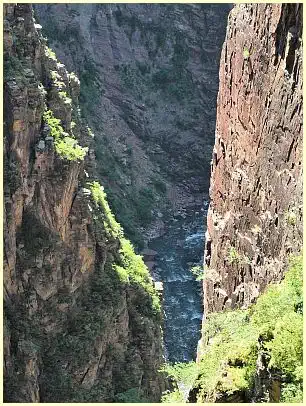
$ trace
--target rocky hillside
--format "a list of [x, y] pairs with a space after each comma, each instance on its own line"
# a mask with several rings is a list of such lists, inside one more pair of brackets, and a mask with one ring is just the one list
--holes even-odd
[[174, 5], [170, 4], [43, 4], [35, 6], [36, 13], [51, 46], [63, 62], [81, 78], [81, 94], [80, 101], [87, 119], [95, 134], [95, 146], [98, 176], [102, 180], [110, 199], [110, 204], [127, 233], [140, 248], [145, 240], [162, 235], [168, 217], [174, 215], [184, 215], [184, 211], [195, 206], [201, 206], [208, 195], [211, 153], [214, 137], [220, 51], [224, 38], [229, 5], [189, 4]]
[[5, 402], [72, 402], [159, 401], [165, 386], [164, 380], [157, 372], [162, 361], [161, 311], [159, 301], [148, 271], [140, 257], [136, 255], [109, 209], [103, 189], [96, 180], [92, 132], [82, 118], [78, 104], [80, 84], [75, 74], [69, 73], [47, 46], [41, 34], [41, 26], [34, 21], [31, 6], [27, 4], [9, 4], [4, 6], [4, 49], [5, 53], [4, 80], [5, 109], [4, 114], [4, 155], [5, 167], [4, 190], [5, 211], [4, 258], [5, 321], [4, 358]]

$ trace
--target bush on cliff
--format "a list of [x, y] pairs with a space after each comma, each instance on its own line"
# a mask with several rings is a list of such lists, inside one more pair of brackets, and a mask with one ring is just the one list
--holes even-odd
[[59, 119], [55, 118], [53, 112], [50, 110], [46, 110], [43, 116], [44, 121], [50, 128], [50, 134], [54, 139], [55, 149], [59, 156], [70, 161], [82, 161], [87, 153], [88, 148], [80, 146], [75, 138], [64, 131], [61, 125], [61, 121]]
[[107, 236], [112, 238], [123, 237], [123, 232], [121, 227], [119, 223], [118, 223], [113, 215], [106, 199], [106, 194], [103, 187], [96, 181], [89, 184], [91, 192], [92, 197], [96, 205], [97, 210], [96, 210], [94, 215], [96, 220], [96, 224], [100, 222], [104, 226]]
[[[196, 389], [198, 402], [215, 402], [220, 395], [238, 393], [245, 399], [251, 399], [253, 395], [255, 378], [258, 371], [256, 364], [259, 357], [263, 353], [268, 363], [267, 370], [281, 381], [281, 402], [302, 402], [303, 334], [303, 283], [302, 256], [291, 259], [290, 267], [283, 281], [277, 284], [271, 284], [259, 298], [256, 304], [245, 310], [226, 311], [209, 315], [204, 326], [202, 345], [200, 349], [201, 361], [197, 364], [180, 365], [180, 372], [184, 368], [190, 372], [190, 367], [198, 375], [192, 387]], [[172, 372], [177, 369], [170, 368], [167, 373], [181, 384], [190, 384], [184, 373], [174, 376]], [[163, 398], [164, 402], [169, 401], [170, 396], [173, 402], [173, 396], [168, 394]]]
[[124, 238], [121, 226], [116, 220], [107, 202], [104, 188], [96, 181], [89, 184], [92, 196], [92, 198], [96, 205], [94, 216], [96, 227], [99, 233], [106, 233], [106, 240], [117, 239], [120, 244], [120, 264], [114, 264], [114, 268], [120, 281], [124, 283], [133, 284], [135, 288], [140, 287], [139, 296], [143, 298], [143, 310], [147, 315], [160, 313], [160, 305], [158, 296], [153, 285], [153, 282], [148, 269], [144, 263], [142, 257], [136, 254], [133, 246], [130, 241]]

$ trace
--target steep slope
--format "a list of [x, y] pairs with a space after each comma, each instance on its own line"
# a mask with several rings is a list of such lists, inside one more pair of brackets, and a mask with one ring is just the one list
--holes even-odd
[[214, 138], [216, 98], [218, 87], [218, 73], [220, 52], [225, 33], [226, 21], [229, 5], [192, 4], [45, 4], [35, 6], [35, 10], [52, 47], [68, 67], [79, 75], [81, 80], [81, 103], [95, 135], [98, 174], [108, 192], [110, 203], [129, 236], [140, 246], [146, 241], [163, 233], [168, 217], [174, 214], [183, 215], [185, 210], [194, 206], [201, 206], [208, 195], [210, 169], [209, 165]]
[[288, 5], [237, 5], [230, 14], [227, 32], [220, 63], [220, 85], [218, 98], [216, 136], [213, 154], [210, 194], [210, 206], [208, 212], [205, 263], [207, 277], [204, 283], [205, 314], [229, 308], [249, 306], [269, 282], [280, 280], [287, 266], [289, 254], [300, 252], [302, 243], [302, 39], [302, 5]]
[[204, 296], [204, 312], [202, 336], [198, 346], [197, 363], [181, 364], [166, 368], [169, 375], [177, 381], [177, 389], [164, 397], [165, 401], [214, 402], [302, 402], [303, 394], [303, 265], [300, 253], [302, 249], [302, 65], [302, 4], [249, 4], [235, 6], [229, 16], [226, 38], [221, 56], [215, 144], [213, 154], [203, 278]]
[[[263, 304], [247, 313], [232, 312], [226, 316], [222, 311], [240, 308], [248, 309], [271, 282], [279, 282], [287, 271], [290, 257], [301, 253], [303, 240], [302, 229], [302, 39], [302, 4], [278, 4], [270, 5], [258, 4], [253, 5], [237, 5], [230, 13], [226, 37], [222, 52], [220, 66], [220, 82], [217, 112], [216, 139], [213, 154], [204, 269], [204, 305], [203, 336], [198, 347], [198, 363], [205, 365], [206, 358], [215, 359], [214, 342], [218, 342], [224, 330], [227, 338], [233, 335], [238, 341], [231, 342], [234, 354], [220, 355], [225, 347], [221, 344], [216, 359], [225, 382], [223, 388], [228, 388], [225, 397], [219, 394], [221, 401], [279, 401], [281, 397], [281, 385], [292, 384], [292, 398], [302, 396], [296, 392], [301, 382], [301, 372], [294, 378], [295, 372], [290, 375], [287, 368], [279, 365], [275, 369], [275, 357], [268, 351], [275, 344], [282, 358], [297, 357], [297, 366], [302, 360], [299, 344], [302, 339], [302, 312], [300, 308], [302, 277], [302, 263], [298, 265], [299, 275], [291, 271], [293, 275], [291, 283], [300, 292], [296, 303], [296, 293], [285, 293], [282, 300], [278, 299], [278, 288], [271, 288], [259, 302]], [[196, 391], [199, 401], [209, 400], [203, 381]], [[255, 323], [260, 330], [252, 330], [250, 319], [257, 308], [261, 309]], [[252, 355], [255, 359], [256, 372], [245, 371], [242, 367], [252, 365]], [[231, 367], [239, 367], [235, 375], [230, 373]], [[222, 387], [219, 377], [214, 391]], [[250, 392], [240, 394], [238, 386]], [[279, 339], [280, 331], [289, 333]], [[238, 396], [229, 397], [236, 389]], [[290, 304], [290, 311], [284, 307]], [[249, 344], [256, 337], [255, 344]], [[294, 386], [295, 378], [299, 383]], [[264, 329], [270, 323], [270, 329]]]
[[4, 27], [5, 73], [4, 88], [5, 105], [4, 118], [4, 159], [5, 163], [4, 194], [5, 207], [4, 262], [5, 317], [4, 359], [5, 400], [12, 402], [135, 401], [143, 399], [158, 402], [165, 385], [164, 380], [157, 372], [162, 361], [161, 313], [158, 297], [148, 271], [140, 257], [136, 255], [109, 209], [103, 189], [95, 180], [92, 132], [81, 118], [78, 102], [80, 82], [74, 74], [70, 74], [46, 45], [41, 33], [41, 26], [34, 22], [30, 4], [6, 4], [4, 8]]

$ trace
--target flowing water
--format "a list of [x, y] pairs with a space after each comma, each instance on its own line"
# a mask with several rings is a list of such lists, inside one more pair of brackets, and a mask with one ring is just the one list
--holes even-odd
[[190, 270], [194, 266], [203, 264], [204, 242], [207, 209], [200, 208], [182, 218], [173, 219], [167, 226], [167, 232], [163, 236], [152, 241], [149, 247], [158, 252], [155, 261], [157, 266], [153, 271], [154, 280], [163, 282], [164, 334], [166, 357], [169, 362], [181, 362], [195, 360], [197, 343], [200, 338], [201, 332], [202, 308], [202, 282], [198, 282]]

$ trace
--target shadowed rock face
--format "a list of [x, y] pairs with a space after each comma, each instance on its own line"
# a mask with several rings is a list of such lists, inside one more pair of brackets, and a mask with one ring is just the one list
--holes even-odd
[[[106, 220], [96, 220], [107, 213], [97, 206], [85, 187], [87, 181], [93, 181], [95, 162], [92, 153], [92, 141], [86, 125], [78, 113], [79, 82], [46, 48], [38, 26], [34, 24], [31, 5], [25, 4], [9, 4], [4, 6], [4, 45], [5, 49], [4, 84], [5, 111], [4, 140], [5, 163], [4, 190], [4, 285], [5, 307], [4, 361], [5, 401], [10, 402], [98, 402], [118, 400], [117, 395], [123, 394], [129, 389], [151, 401], [159, 401], [166, 382], [157, 371], [163, 361], [160, 313], [152, 311], [152, 296], [137, 282], [129, 284], [123, 283], [114, 270], [115, 265], [124, 266], [120, 253], [123, 240], [107, 232]], [[73, 161], [60, 157], [43, 114], [45, 105], [61, 120], [63, 129], [81, 145], [90, 148], [84, 161]], [[65, 89], [65, 98], [59, 89]], [[153, 284], [148, 280], [152, 294]], [[143, 262], [138, 258], [138, 265]]]
[[204, 282], [205, 314], [228, 308], [249, 306], [269, 282], [280, 280], [286, 268], [289, 255], [300, 251], [302, 244], [302, 32], [302, 5], [263, 5], [238, 5], [231, 11], [220, 63], [220, 82], [218, 99], [216, 133], [213, 155], [205, 257], [208, 278]]
[[137, 242], [161, 235], [164, 225], [165, 215], [200, 204], [208, 193], [211, 155], [214, 136], [220, 50], [223, 42], [229, 5], [119, 4], [48, 4], [35, 6], [36, 13], [51, 46], [70, 69], [78, 73], [81, 80], [81, 104], [86, 107], [87, 117], [94, 131], [99, 175], [109, 192], [110, 201], [119, 219], [132, 239]]

